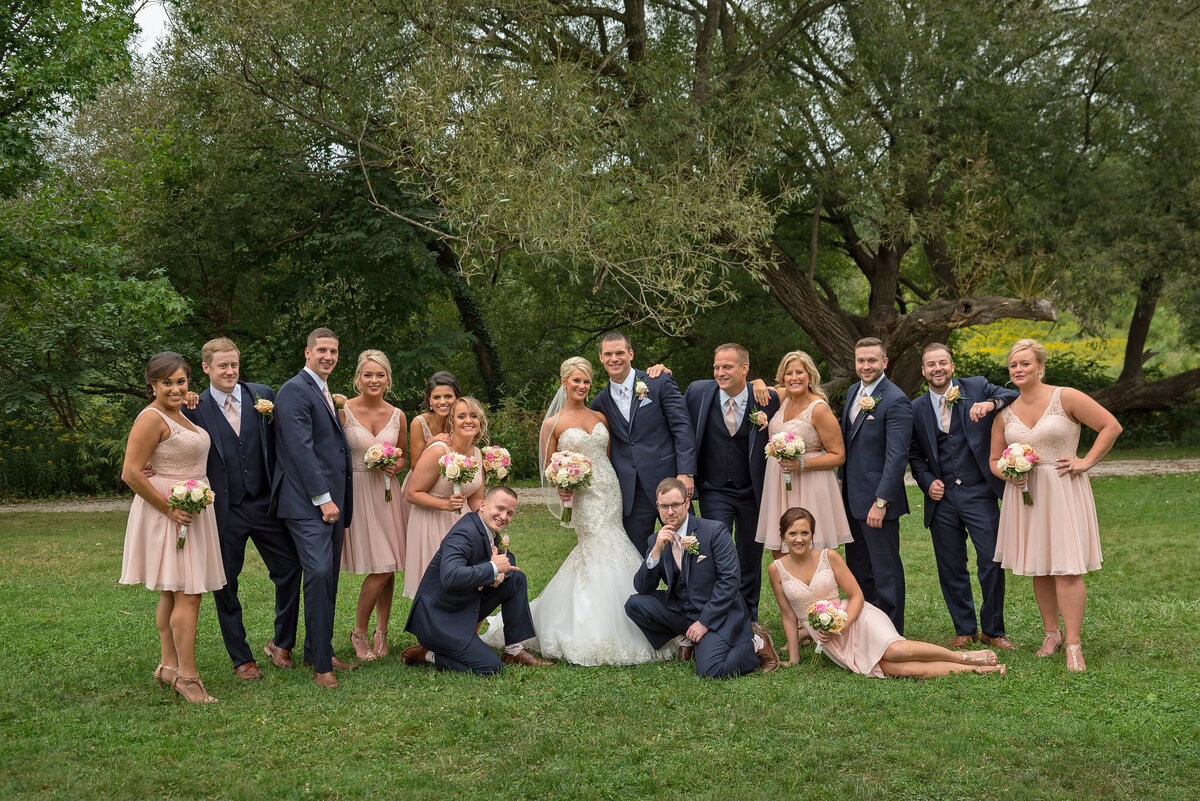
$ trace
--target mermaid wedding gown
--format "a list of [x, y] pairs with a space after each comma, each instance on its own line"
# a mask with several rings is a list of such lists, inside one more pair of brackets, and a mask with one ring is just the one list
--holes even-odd
[[[617, 476], [607, 456], [609, 434], [603, 423], [598, 423], [590, 434], [576, 427], [565, 430], [559, 439], [557, 448], [582, 453], [593, 462], [593, 480], [588, 487], [575, 493], [572, 523], [579, 541], [539, 597], [531, 601], [530, 606], [537, 636], [523, 645], [546, 656], [581, 665], [632, 665], [671, 658], [676, 648], [671, 643], [656, 652], [639, 629], [626, 615], [623, 604], [634, 592], [633, 579], [642, 558], [633, 548], [623, 529], [621, 496]], [[489, 627], [482, 640], [493, 647], [504, 646], [502, 615], [488, 618]]]

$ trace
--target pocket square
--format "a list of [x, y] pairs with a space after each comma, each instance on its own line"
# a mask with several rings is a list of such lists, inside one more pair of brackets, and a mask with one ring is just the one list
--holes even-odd
[[708, 558], [707, 555], [701, 554], [702, 555], [698, 555], [697, 559], [697, 563], [698, 563]]
[[870, 421], [875, 419], [874, 415], [868, 415], [866, 419], [866, 421]]
[[646, 398], [641, 400], [639, 404], [639, 408], [648, 405], [652, 402], [650, 398]]

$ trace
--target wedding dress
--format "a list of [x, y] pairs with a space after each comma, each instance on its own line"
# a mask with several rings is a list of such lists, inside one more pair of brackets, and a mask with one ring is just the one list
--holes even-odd
[[[623, 610], [627, 598], [634, 593], [633, 579], [642, 558], [635, 550], [623, 530], [622, 501], [617, 476], [607, 456], [609, 433], [603, 424], [598, 422], [590, 434], [576, 427], [565, 430], [558, 440], [558, 449], [582, 453], [592, 461], [593, 477], [590, 485], [574, 494], [572, 523], [579, 541], [540, 595], [529, 603], [537, 636], [523, 645], [544, 655], [582, 665], [632, 665], [671, 658], [676, 648], [671, 643], [656, 652]], [[504, 645], [502, 615], [488, 618], [489, 629], [483, 636], [484, 642], [496, 648]]]

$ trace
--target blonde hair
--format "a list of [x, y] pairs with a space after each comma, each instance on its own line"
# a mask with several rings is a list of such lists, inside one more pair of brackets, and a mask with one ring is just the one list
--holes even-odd
[[828, 396], [821, 387], [821, 378], [820, 373], [812, 357], [804, 351], [796, 350], [785, 354], [778, 366], [775, 377], [776, 386], [783, 387], [786, 370], [789, 364], [794, 361], [800, 361], [804, 369], [809, 375], [809, 391], [818, 397], [828, 402]]
[[213, 355], [218, 352], [232, 351], [240, 353], [238, 347], [230, 338], [220, 337], [207, 341], [202, 347], [201, 354], [202, 362], [206, 364], [211, 364], [211, 360]]
[[589, 360], [579, 356], [571, 357], [562, 362], [560, 369], [560, 377], [563, 381], [568, 378], [570, 374], [576, 370], [580, 370], [586, 375], [589, 380], [593, 380], [593, 368]]
[[367, 364], [374, 361], [383, 368], [387, 378], [384, 394], [388, 392], [392, 385], [392, 370], [389, 359], [382, 351], [375, 349], [369, 349], [359, 353], [353, 384], [355, 391], [361, 394], [361, 387], [360, 380]]
[[447, 419], [448, 432], [452, 435], [454, 434], [454, 422], [455, 408], [460, 404], [467, 404], [469, 408], [477, 414], [480, 422], [480, 429], [477, 435], [473, 438], [473, 442], [488, 442], [488, 424], [485, 410], [479, 401], [470, 396], [462, 396], [456, 400]]
[[1041, 368], [1039, 372], [1039, 380], [1043, 380], [1045, 376], [1045, 367], [1047, 359], [1047, 352], [1044, 346], [1036, 340], [1029, 338], [1017, 340], [1010, 348], [1007, 357], [1007, 361], [1010, 362], [1015, 354], [1020, 351], [1027, 349], [1031, 350], [1036, 360]]

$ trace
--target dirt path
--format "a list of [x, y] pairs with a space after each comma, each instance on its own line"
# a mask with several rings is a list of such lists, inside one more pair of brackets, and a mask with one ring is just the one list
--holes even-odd
[[[1200, 472], [1200, 457], [1171, 460], [1110, 460], [1102, 462], [1089, 472], [1094, 476], [1127, 476], [1193, 473]], [[127, 511], [129, 507], [129, 499], [109, 498], [105, 499], [79, 499], [63, 501], [23, 503], [0, 505], [0, 515], [18, 512], [62, 512], [83, 511], [94, 512]], [[542, 501], [545, 497], [544, 491], [537, 487], [516, 489], [522, 503]], [[911, 475], [906, 475], [906, 483], [913, 485]]]

